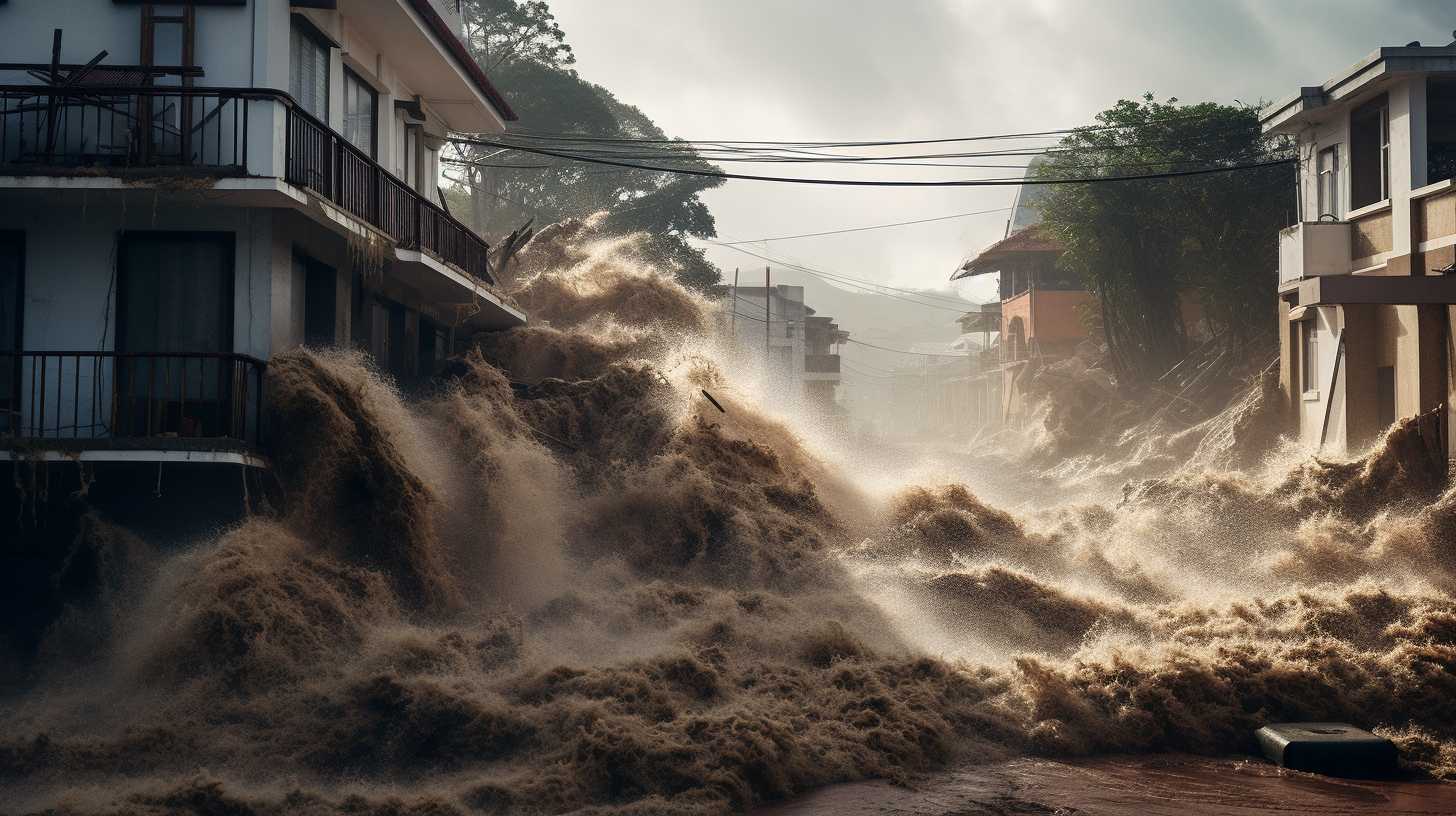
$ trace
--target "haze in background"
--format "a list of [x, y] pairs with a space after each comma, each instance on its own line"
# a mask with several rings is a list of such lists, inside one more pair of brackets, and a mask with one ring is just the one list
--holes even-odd
[[[569, 36], [582, 74], [638, 106], [674, 137], [700, 139], [832, 140], [907, 139], [1035, 131], [1081, 125], [1116, 101], [1149, 91], [1190, 101], [1255, 102], [1286, 97], [1383, 45], [1450, 43], [1456, 9], [1444, 2], [1265, 2], [1261, 0], [1185, 3], [1150, 0], [985, 2], [705, 2], [552, 0], [551, 7]], [[726, 242], [1009, 207], [1015, 188], [908, 189], [852, 188], [733, 182], [704, 194]], [[1006, 212], [894, 229], [745, 246], [755, 252], [825, 270], [900, 286], [948, 291], [947, 278], [961, 259], [1003, 236]], [[807, 302], [861, 338], [901, 343], [955, 338], [954, 314], [878, 298], [872, 322], [818, 279], [776, 268], [776, 282], [805, 284]], [[1013, 170], [887, 167], [854, 169], [825, 165], [786, 171], [831, 177], [962, 178], [1021, 175]], [[729, 273], [740, 266], [761, 281], [764, 261], [715, 246], [708, 255]], [[995, 298], [989, 280], [959, 290], [976, 302]], [[860, 356], [881, 366], [896, 358]]]

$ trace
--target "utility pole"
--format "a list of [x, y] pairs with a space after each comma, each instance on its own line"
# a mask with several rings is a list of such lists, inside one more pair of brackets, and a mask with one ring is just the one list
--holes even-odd
[[730, 303], [731, 311], [730, 324], [731, 328], [730, 331], [733, 344], [736, 349], [737, 344], [736, 325], [737, 305], [738, 296], [737, 294], [739, 274], [739, 269], [735, 268], [731, 302]]
[[770, 280], [771, 278], [770, 267], [765, 266], [765, 325], [766, 347], [766, 369], [771, 363], [771, 340], [772, 336], [771, 329], [771, 309]]

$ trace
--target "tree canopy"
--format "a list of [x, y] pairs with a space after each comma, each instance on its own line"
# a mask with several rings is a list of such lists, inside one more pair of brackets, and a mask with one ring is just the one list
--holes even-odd
[[[1113, 367], [1122, 382], [1134, 386], [1156, 379], [1189, 352], [1188, 306], [1196, 304], [1218, 345], [1253, 362], [1274, 351], [1276, 313], [1271, 289], [1277, 262], [1277, 231], [1293, 218], [1295, 185], [1293, 164], [1276, 165], [1200, 175], [1103, 183], [1053, 185], [1039, 203], [1045, 228], [1064, 245], [1063, 265], [1080, 275], [1088, 289], [1099, 298], [1101, 321]], [[1069, 133], [1034, 171], [1041, 178], [1140, 176], [1213, 167], [1255, 165], [1290, 157], [1289, 144], [1262, 136], [1256, 107], [1210, 103], [1180, 105], [1176, 99], [1157, 103], [1150, 93], [1138, 101], [1123, 100], [1097, 116], [1095, 124]]]
[[[644, 233], [649, 259], [672, 269], [685, 284], [703, 289], [718, 282], [719, 272], [687, 239], [716, 237], [715, 221], [699, 194], [722, 183], [719, 179], [604, 166], [485, 147], [459, 147], [457, 164], [448, 166], [447, 176], [458, 183], [450, 195], [457, 210], [470, 215], [476, 227], [490, 236], [504, 235], [530, 218], [539, 224], [606, 211], [605, 229], [609, 234]], [[517, 128], [524, 132], [581, 135], [602, 138], [668, 139], [661, 129], [641, 110], [616, 98], [611, 92], [582, 78], [573, 67], [575, 58], [561, 28], [543, 0], [467, 0], [463, 5], [469, 46], [520, 117]], [[674, 148], [688, 155], [672, 163], [685, 168], [714, 169], [712, 165], [695, 157], [684, 143], [674, 142]]]

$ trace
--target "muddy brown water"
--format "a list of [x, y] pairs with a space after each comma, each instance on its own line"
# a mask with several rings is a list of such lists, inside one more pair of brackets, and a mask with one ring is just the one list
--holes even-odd
[[997, 439], [989, 452], [850, 449], [812, 418], [773, 411], [775, 385], [706, 341], [712, 306], [660, 272], [642, 268], [630, 239], [574, 245], [571, 230], [553, 227], [526, 248], [517, 300], [544, 324], [491, 339], [453, 362], [439, 389], [407, 401], [357, 353], [294, 351], [268, 363], [279, 506], [197, 542], [149, 541], [97, 518], [60, 562], [94, 565], [90, 598], [49, 621], [0, 706], [0, 812], [65, 816], [463, 816], [476, 813], [727, 814], [782, 800], [791, 813], [1030, 813], [1453, 812], [1451, 788], [1420, 782], [1351, 783], [1286, 774], [1254, 762], [1187, 758], [1247, 750], [1253, 730], [1270, 721], [1352, 721], [1393, 739], [1412, 773], [1456, 780], [1456, 490], [1447, 490], [1437, 414], [1400, 421], [1365, 457], [1327, 462], [1293, 450], [1249, 471], [1271, 444], [1259, 430], [1274, 411], [1260, 388], [1195, 429], [1150, 427], [1068, 449]]
[[972, 766], [916, 778], [903, 785], [875, 781], [832, 786], [796, 800], [756, 810], [754, 816], [968, 816], [984, 814], [1095, 814], [1107, 816], [1239, 816], [1246, 814], [1456, 814], [1456, 785], [1423, 779], [1349, 780], [1284, 770], [1258, 760], [1244, 757], [1211, 758], [1182, 755], [1162, 755], [1069, 761], [1024, 758], [997, 764]]

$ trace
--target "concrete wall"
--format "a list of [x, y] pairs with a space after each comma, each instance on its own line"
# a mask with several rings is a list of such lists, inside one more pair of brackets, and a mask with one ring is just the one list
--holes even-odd
[[[232, 351], [267, 359], [274, 333], [272, 304], [277, 288], [291, 283], [278, 280], [272, 265], [272, 229], [269, 211], [170, 205], [145, 206], [140, 193], [128, 196], [127, 203], [88, 203], [85, 207], [36, 205], [24, 210], [9, 208], [0, 215], [0, 230], [19, 230], [25, 234], [23, 325], [23, 348], [28, 351], [106, 351], [115, 349], [117, 319], [115, 282], [119, 236], [130, 231], [196, 231], [232, 233], [234, 237], [234, 295]], [[66, 411], [78, 410], [74, 423], [91, 428], [104, 419], [110, 386], [108, 370], [65, 362], [65, 392], [60, 396]], [[42, 417], [23, 416], [23, 420], [43, 420], [48, 426], [71, 423], [71, 416], [57, 414], [57, 401], [49, 390]], [[22, 404], [28, 412], [31, 403], [31, 382], [22, 382]], [[83, 395], [98, 394], [94, 417], [92, 402]], [[56, 371], [48, 371], [54, 382]]]
[[128, 205], [89, 203], [80, 213], [72, 206], [33, 206], [23, 211], [12, 209], [0, 216], [0, 229], [24, 231], [26, 238], [24, 324], [24, 347], [29, 350], [109, 350], [115, 346], [115, 301], [113, 287], [118, 239], [122, 232], [152, 230], [229, 232], [235, 235], [234, 280], [235, 297], [233, 351], [264, 358], [270, 354], [271, 318], [270, 300], [273, 286], [271, 217], [269, 211], [170, 205], [144, 206], [142, 194], [130, 195]]
[[1088, 333], [1082, 317], [1084, 307], [1095, 303], [1095, 299], [1090, 293], [1083, 291], [1063, 291], [1038, 289], [1033, 292], [1034, 301], [1031, 306], [1028, 340], [1037, 340], [1044, 344], [1055, 344], [1086, 339]]
[[[1319, 449], [1327, 410], [1329, 414], [1328, 431], [1324, 446], [1325, 450], [1343, 450], [1345, 443], [1345, 407], [1344, 390], [1337, 382], [1333, 392], [1330, 387], [1338, 345], [1339, 330], [1343, 323], [1339, 307], [1325, 306], [1310, 309], [1305, 318], [1314, 321], [1317, 334], [1316, 389], [1309, 391], [1301, 391], [1297, 397], [1300, 434], [1302, 443], [1312, 450]], [[1301, 370], [1306, 361], [1301, 360]], [[1300, 342], [1295, 348], [1303, 348]]]
[[[140, 62], [141, 6], [106, 0], [12, 0], [0, 5], [0, 30], [5, 32], [5, 62], [50, 63], [53, 29], [63, 29], [62, 63], [85, 63], [102, 50], [108, 51], [107, 63], [136, 65]], [[201, 6], [197, 7], [196, 61], [207, 73], [197, 84], [244, 88], [253, 83], [255, 59], [262, 29], [255, 25], [281, 8], [286, 16], [286, 0], [250, 0], [246, 6]], [[180, 64], [181, 54], [159, 50], [156, 55], [157, 64]], [[284, 72], [287, 66], [287, 44], [285, 39], [281, 53]]]
[[[1333, 454], [1355, 453], [1374, 441], [1386, 429], [1381, 422], [1377, 372], [1382, 366], [1395, 368], [1395, 419], [1405, 418], [1450, 402], [1447, 306], [1392, 306], [1357, 304], [1312, 308], [1318, 332], [1317, 390], [1294, 394], [1300, 439], [1307, 448]], [[1346, 341], [1339, 375], [1330, 389], [1341, 329]], [[1291, 381], [1296, 383], [1304, 360], [1291, 358], [1288, 368]], [[1296, 356], [1302, 348], [1295, 323], [1287, 340]], [[1327, 435], [1321, 447], [1321, 432], [1327, 410], [1329, 415]]]

